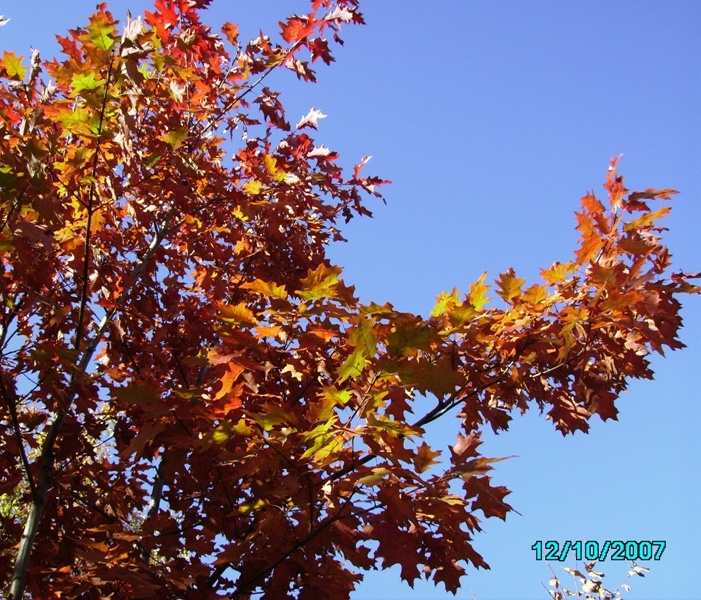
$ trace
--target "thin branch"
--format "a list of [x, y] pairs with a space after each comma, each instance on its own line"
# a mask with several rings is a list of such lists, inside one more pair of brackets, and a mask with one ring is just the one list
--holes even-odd
[[31, 472], [30, 466], [25, 449], [17, 412], [16, 397], [10, 397], [9, 391], [6, 387], [3, 379], [0, 375], [0, 392], [10, 413], [14, 432], [20, 455], [23, 466], [31, 492], [32, 498], [35, 502], [37, 499], [37, 490], [35, 482]]
[[[164, 453], [157, 469], [152, 489], [150, 502], [148, 511], [146, 515], [145, 520], [151, 519], [156, 516], [160, 508], [165, 480], [162, 474], [162, 471], [167, 455]], [[140, 544], [141, 552], [141, 559], [147, 564], [150, 562], [151, 552], [142, 546]]]
[[[86, 225], [84, 249], [82, 282], [80, 294], [79, 312], [75, 338], [75, 350], [79, 352], [83, 334], [83, 322], [88, 300], [89, 275], [91, 248], [91, 228], [94, 209], [95, 183], [91, 183], [88, 196]], [[98, 131], [95, 150], [93, 156], [92, 173], [92, 177], [96, 179], [101, 144], [100, 139], [105, 115], [113, 68], [114, 61], [110, 60], [105, 86], [99, 118]]]

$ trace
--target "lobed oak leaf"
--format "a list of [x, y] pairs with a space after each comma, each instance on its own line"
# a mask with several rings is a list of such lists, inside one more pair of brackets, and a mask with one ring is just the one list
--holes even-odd
[[463, 436], [462, 434], [458, 434], [456, 442], [454, 446], [449, 446], [451, 453], [451, 461], [454, 464], [459, 464], [471, 456], [476, 455], [476, 448], [482, 443], [480, 439], [480, 433], [476, 431], [471, 431], [468, 436]]
[[472, 306], [479, 312], [489, 300], [486, 294], [489, 290], [489, 286], [484, 283], [488, 274], [484, 272], [477, 281], [470, 285], [470, 291], [467, 296], [467, 299]]
[[368, 361], [368, 357], [362, 348], [356, 348], [344, 361], [337, 371], [337, 381], [341, 383], [352, 377], [357, 377], [361, 375]]
[[371, 160], [372, 156], [369, 155], [362, 158], [358, 164], [354, 166], [353, 175], [353, 180], [359, 180], [360, 173], [363, 167]]
[[418, 473], [424, 473], [429, 467], [439, 463], [435, 459], [441, 455], [441, 451], [433, 451], [427, 443], [423, 442], [418, 448], [417, 453], [414, 458], [414, 465]]
[[71, 87], [76, 95], [85, 90], [92, 91], [99, 88], [105, 84], [107, 81], [98, 77], [92, 71], [86, 74], [77, 74], [72, 78]]
[[289, 44], [296, 43], [313, 34], [317, 22], [314, 18], [315, 14], [311, 12], [309, 16], [291, 16], [285, 22], [279, 21], [282, 38]]
[[541, 270], [541, 277], [550, 285], [562, 284], [575, 272], [575, 264], [572, 262], [560, 263], [562, 262], [555, 262], [550, 268]]
[[242, 190], [246, 193], [252, 195], [259, 195], [265, 190], [264, 186], [262, 182], [255, 180], [246, 182], [242, 187]]
[[649, 188], [641, 192], [631, 192], [623, 203], [623, 207], [627, 209], [630, 212], [637, 210], [649, 210], [647, 204], [641, 201], [647, 199], [660, 199], [667, 200], [671, 198], [671, 196], [679, 193], [677, 190], [666, 188], [658, 190], [653, 188]]
[[514, 455], [510, 456], [494, 458], [479, 457], [460, 463], [459, 466], [455, 466], [451, 469], [451, 473], [458, 475], [465, 480], [468, 480], [476, 475], [482, 475], [491, 470], [492, 470], [491, 463], [514, 458]]
[[306, 61], [302, 61], [293, 57], [289, 57], [284, 63], [285, 67], [293, 71], [300, 80], [315, 82], [316, 80], [315, 74]]
[[92, 15], [86, 33], [78, 38], [85, 43], [104, 51], [109, 51], [115, 43], [115, 23], [110, 14], [103, 9]]
[[[244, 367], [233, 362], [229, 362], [227, 365], [227, 370], [220, 379], [221, 387], [214, 397], [216, 399], [222, 398], [228, 395], [232, 390], [239, 377], [244, 371]], [[240, 398], [236, 398], [236, 406], [229, 406], [230, 409], [235, 408], [241, 404]]]
[[18, 56], [15, 52], [5, 50], [3, 53], [3, 57], [0, 65], [8, 77], [14, 80], [23, 81], [26, 76], [27, 69], [22, 63], [24, 56], [22, 55]]
[[331, 54], [327, 40], [320, 38], [316, 38], [311, 40], [306, 44], [311, 54], [313, 62], [320, 58], [322, 59], [325, 64], [329, 65], [335, 60]]
[[306, 155], [310, 158], [330, 158], [336, 155], [328, 148], [322, 145], [323, 146], [315, 147]]
[[301, 129], [305, 127], [310, 127], [317, 130], [318, 123], [318, 119], [327, 117], [327, 115], [317, 109], [313, 108], [296, 124], [295, 129]]
[[438, 335], [429, 325], [421, 323], [418, 319], [409, 319], [403, 320], [397, 319], [391, 333], [387, 336], [386, 341], [387, 350], [390, 355], [401, 356], [407, 356], [415, 353], [416, 350], [427, 350], [433, 342], [440, 340]]
[[455, 595], [460, 587], [460, 579], [465, 573], [465, 569], [455, 561], [453, 561], [448, 565], [444, 565], [434, 570], [432, 577], [434, 581], [443, 583], [447, 591]]
[[222, 303], [217, 303], [216, 306], [221, 319], [229, 323], [237, 325], [252, 326], [256, 326], [258, 322], [252, 311], [247, 307], [245, 303], [240, 303], [235, 305], [231, 305]]
[[372, 486], [376, 485], [387, 478], [391, 474], [390, 470], [384, 467], [375, 467], [370, 470], [370, 474], [361, 477], [357, 479], [357, 484]]
[[232, 45], [237, 46], [238, 44], [239, 25], [227, 22], [222, 26], [221, 30], [224, 34], [226, 38]]
[[655, 222], [671, 212], [671, 207], [662, 207], [654, 212], [647, 212], [640, 217], [624, 224], [624, 230], [626, 232], [637, 229], [647, 229]]
[[449, 311], [455, 306], [459, 306], [463, 303], [459, 298], [457, 288], [454, 288], [450, 294], [443, 292], [436, 297], [437, 302], [430, 314], [431, 317], [437, 317]]
[[303, 300], [317, 300], [317, 299], [334, 297], [342, 269], [336, 266], [328, 266], [324, 264], [320, 264], [317, 268], [309, 270], [307, 276], [301, 280], [302, 288], [296, 292]]
[[171, 148], [174, 151], [178, 150], [183, 144], [188, 137], [189, 133], [186, 128], [178, 128], [174, 130], [160, 136], [159, 135], [159, 139], [167, 143]]
[[328, 13], [324, 18], [325, 21], [338, 21], [347, 23], [353, 20], [355, 13], [351, 12], [347, 7], [343, 6], [336, 6], [333, 10]]
[[464, 485], [468, 497], [476, 496], [471, 505], [471, 511], [481, 510], [486, 518], [495, 517], [505, 520], [508, 512], [517, 512], [503, 499], [512, 492], [503, 486], [492, 487], [490, 476], [479, 476], [470, 479]]
[[515, 277], [515, 272], [513, 268], [510, 268], [506, 273], [502, 273], [497, 281], [498, 288], [497, 293], [505, 302], [510, 303], [515, 298], [521, 294], [521, 288], [527, 280]]
[[201, 438], [202, 444], [206, 447], [225, 444], [232, 436], [240, 436], [247, 437], [251, 435], [252, 431], [250, 427], [244, 419], [240, 419], [236, 422], [229, 420], [225, 420], [213, 430], [205, 434]]
[[452, 394], [465, 380], [464, 376], [457, 370], [451, 356], [443, 355], [433, 361], [424, 359], [403, 363], [399, 369], [399, 374], [404, 384], [414, 387], [422, 393], [428, 392], [439, 398]]

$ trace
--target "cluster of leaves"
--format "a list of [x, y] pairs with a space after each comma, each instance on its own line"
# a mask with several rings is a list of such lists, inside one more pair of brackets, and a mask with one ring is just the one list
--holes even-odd
[[[506, 518], [508, 489], [491, 484], [491, 459], [479, 454], [480, 429], [506, 430], [513, 413], [535, 404], [561, 432], [586, 431], [590, 417], [616, 418], [615, 401], [631, 377], [652, 378], [647, 354], [681, 346], [678, 294], [698, 291], [683, 273], [667, 276], [671, 258], [659, 237], [659, 220], [669, 208], [650, 209], [650, 201], [670, 198], [671, 189], [628, 193], [613, 161], [606, 182], [608, 205], [588, 193], [577, 216], [581, 242], [573, 260], [543, 270], [543, 282], [528, 286], [510, 270], [495, 282], [502, 308], [488, 307], [486, 274], [465, 293], [443, 293], [428, 319], [396, 310], [389, 304], [362, 305], [324, 254], [328, 243], [342, 239], [337, 222], [370, 213], [361, 201], [384, 181], [360, 174], [365, 158], [346, 176], [336, 153], [314, 142], [311, 134], [321, 113], [313, 109], [293, 128], [278, 95], [262, 84], [273, 69], [291, 69], [301, 80], [314, 80], [313, 61], [332, 62], [326, 32], [337, 41], [341, 24], [362, 22], [357, 0], [311, 0], [311, 13], [281, 21], [281, 44], [263, 35], [243, 46], [229, 22], [217, 36], [199, 20], [208, 0], [156, 0], [153, 12], [119, 25], [102, 4], [87, 25], [59, 38], [64, 59], [42, 63], [35, 53], [28, 66], [11, 51], [2, 56], [0, 98], [0, 490], [1, 502], [0, 581], [15, 600], [27, 589], [34, 597], [245, 598], [262, 589], [265, 598], [346, 598], [362, 577], [355, 571], [400, 564], [402, 578], [411, 583], [422, 574], [455, 593], [466, 564], [488, 567], [471, 543], [482, 516]], [[445, 466], [438, 468], [439, 451], [422, 440], [427, 424], [458, 411], [461, 429]], [[433, 397], [436, 404], [417, 415], [416, 395]], [[231, 155], [225, 146], [235, 135], [244, 141]]]
[[[572, 576], [574, 581], [574, 590], [566, 589], [554, 573], [548, 584], [552, 589], [548, 590], [549, 596], [555, 600], [564, 600], [568, 598], [581, 598], [585, 600], [624, 600], [619, 588], [613, 591], [605, 588], [603, 584], [604, 573], [594, 570], [597, 562], [589, 562], [584, 564], [584, 573], [577, 568], [563, 567], [563, 570]], [[649, 568], [639, 566], [635, 563], [631, 563], [631, 569], [627, 574], [627, 579], [637, 576], [645, 577], [645, 573], [650, 572]], [[624, 582], [620, 587], [627, 592], [632, 588]]]

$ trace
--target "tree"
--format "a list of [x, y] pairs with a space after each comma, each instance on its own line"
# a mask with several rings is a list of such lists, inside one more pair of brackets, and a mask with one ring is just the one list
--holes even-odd
[[[441, 293], [429, 318], [395, 310], [390, 304], [361, 304], [326, 255], [328, 243], [342, 239], [339, 222], [371, 214], [362, 201], [386, 181], [362, 174], [365, 158], [346, 176], [335, 154], [311, 136], [321, 114], [314, 110], [292, 127], [277, 93], [264, 85], [270, 72], [290, 68], [301, 80], [314, 81], [313, 61], [333, 62], [327, 34], [337, 41], [343, 24], [363, 23], [357, 0], [312, 0], [309, 14], [281, 21], [281, 43], [262, 34], [244, 46], [230, 22], [216, 36], [199, 21], [208, 0], [156, 0], [154, 8], [121, 28], [103, 4], [85, 25], [60, 38], [64, 59], [43, 62], [33, 53], [28, 68], [17, 54], [6, 52], [1, 62], [0, 231], [2, 305], [0, 309], [0, 507], [3, 519], [0, 573], [11, 598], [31, 597], [246, 598], [259, 591], [267, 598], [347, 597], [361, 577], [356, 571], [400, 563], [402, 578], [412, 583], [421, 573], [455, 593], [466, 565], [488, 566], [471, 542], [480, 525], [477, 516], [506, 518], [508, 489], [492, 484], [489, 472], [495, 460], [478, 452], [482, 427], [505, 431], [513, 414], [537, 405], [563, 434], [586, 429], [592, 415], [616, 419], [615, 402], [630, 378], [652, 378], [648, 354], [681, 347], [678, 294], [699, 292], [688, 274], [672, 273], [659, 222], [670, 209], [651, 204], [675, 193], [667, 189], [628, 193], [613, 160], [606, 178], [607, 202], [587, 193], [577, 218], [580, 240], [573, 259], [542, 270], [542, 282], [529, 285], [511, 269], [495, 281], [500, 306], [490, 308], [485, 274], [464, 293]], [[456, 411], [463, 422], [444, 469], [435, 466], [440, 453], [423, 439], [426, 425]], [[433, 406], [420, 414], [417, 394], [435, 398]]]

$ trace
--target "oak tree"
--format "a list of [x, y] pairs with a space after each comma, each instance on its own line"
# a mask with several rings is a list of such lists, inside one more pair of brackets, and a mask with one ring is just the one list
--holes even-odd
[[[680, 294], [699, 292], [685, 273], [672, 273], [659, 222], [669, 211], [670, 189], [627, 192], [612, 160], [602, 200], [587, 193], [576, 216], [580, 243], [572, 258], [543, 269], [541, 282], [528, 284], [509, 269], [490, 288], [484, 275], [464, 292], [442, 293], [426, 319], [383, 304], [361, 304], [325, 253], [329, 244], [341, 240], [342, 221], [371, 214], [364, 204], [385, 181], [362, 173], [366, 160], [344, 173], [336, 153], [313, 139], [320, 112], [314, 109], [296, 125], [289, 121], [278, 93], [265, 85], [270, 72], [288, 69], [303, 81], [314, 81], [315, 62], [330, 64], [342, 25], [363, 23], [357, 0], [311, 0], [308, 14], [281, 20], [279, 39], [262, 34], [244, 44], [232, 22], [213, 33], [199, 18], [210, 0], [156, 0], [153, 9], [120, 24], [102, 3], [85, 25], [58, 37], [63, 54], [52, 61], [5, 52], [0, 63], [0, 528], [0, 578], [6, 598], [129, 598], [346, 598], [368, 569], [399, 564], [404, 581], [426, 576], [455, 593], [467, 566], [488, 566], [472, 542], [483, 518], [507, 516], [507, 489], [491, 482], [492, 459], [479, 453], [482, 429], [506, 430], [513, 415], [537, 406], [562, 434], [587, 430], [590, 418], [616, 419], [616, 400], [631, 378], [651, 378], [649, 354], [680, 346]], [[423, 439], [427, 424], [458, 413], [454, 442], [445, 457]], [[429, 396], [434, 404], [414, 403], [417, 396]], [[490, 289], [501, 301], [489, 304]]]

